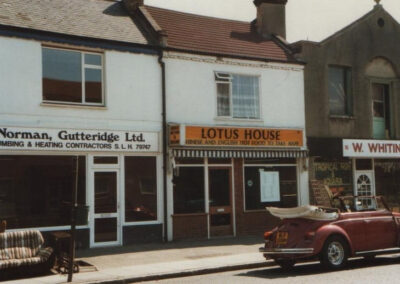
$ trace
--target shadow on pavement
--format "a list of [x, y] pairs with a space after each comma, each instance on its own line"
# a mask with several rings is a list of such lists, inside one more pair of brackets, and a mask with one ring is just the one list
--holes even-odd
[[101, 248], [95, 248], [84, 250], [77, 250], [77, 257], [80, 258], [90, 257], [104, 255], [111, 255], [138, 252], [153, 251], [175, 249], [194, 248], [203, 247], [220, 246], [243, 245], [253, 245], [258, 244], [262, 245], [264, 241], [262, 236], [227, 237], [211, 239], [174, 241], [165, 243], [156, 243], [138, 244], [119, 247]]
[[40, 277], [53, 275], [56, 274], [49, 270], [50, 271], [44, 272], [36, 272], [32, 271], [28, 272], [22, 270], [14, 272], [16, 271], [11, 272], [7, 271], [0, 271], [0, 282], [5, 281], [12, 281], [25, 279], [29, 278], [33, 279], [36, 277]]
[[[330, 273], [339, 272], [341, 271], [330, 271], [323, 268], [319, 262], [312, 262], [308, 263], [303, 263], [296, 265], [289, 271], [283, 271], [279, 266], [274, 266], [270, 268], [264, 269], [259, 269], [237, 274], [236, 276], [247, 277], [255, 277], [267, 279], [274, 279], [291, 277], [298, 276], [316, 275], [326, 273]], [[358, 269], [381, 266], [396, 265], [400, 264], [400, 254], [395, 256], [384, 256], [376, 257], [375, 259], [369, 260], [362, 258], [354, 259], [350, 259], [347, 266], [344, 270], [348, 271]]]

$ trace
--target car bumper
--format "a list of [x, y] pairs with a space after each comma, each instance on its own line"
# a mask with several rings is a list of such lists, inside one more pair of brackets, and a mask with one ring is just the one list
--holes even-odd
[[262, 247], [260, 248], [259, 249], [259, 253], [260, 252], [267, 255], [272, 255], [291, 254], [311, 254], [314, 252], [314, 248], [268, 248]]

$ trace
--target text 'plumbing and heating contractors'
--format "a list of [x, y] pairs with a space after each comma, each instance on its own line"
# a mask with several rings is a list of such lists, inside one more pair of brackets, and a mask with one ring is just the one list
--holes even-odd
[[0, 127], [0, 150], [36, 150], [59, 151], [117, 151], [140, 152], [159, 152], [158, 137], [158, 132], [143, 132], [121, 131], [99, 130], [56, 129], [32, 128]]
[[251, 147], [303, 147], [303, 130], [287, 129], [250, 128], [214, 127], [186, 126], [185, 133], [185, 145], [200, 146], [228, 146]]

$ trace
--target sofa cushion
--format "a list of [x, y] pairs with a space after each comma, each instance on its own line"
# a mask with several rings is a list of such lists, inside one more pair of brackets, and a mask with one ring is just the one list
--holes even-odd
[[37, 257], [26, 258], [20, 259], [16, 259], [0, 260], [0, 269], [3, 269], [17, 267], [23, 266], [30, 265], [38, 264], [43, 262], [43, 260], [41, 257], [37, 256]]
[[43, 238], [40, 232], [36, 230], [29, 230], [25, 231], [10, 232], [0, 233], [0, 260], [5, 260], [22, 259], [36, 257], [40, 249], [44, 242]]

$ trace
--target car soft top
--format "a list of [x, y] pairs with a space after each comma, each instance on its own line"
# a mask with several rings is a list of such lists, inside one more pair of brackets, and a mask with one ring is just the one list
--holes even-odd
[[291, 208], [287, 208], [267, 207], [265, 208], [274, 216], [282, 219], [293, 218], [301, 218], [324, 221], [333, 220], [337, 219], [339, 215], [337, 212], [327, 212], [322, 208], [316, 206], [309, 205], [305, 206]]

